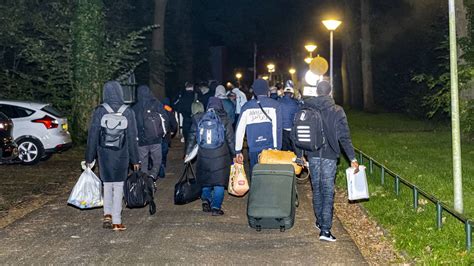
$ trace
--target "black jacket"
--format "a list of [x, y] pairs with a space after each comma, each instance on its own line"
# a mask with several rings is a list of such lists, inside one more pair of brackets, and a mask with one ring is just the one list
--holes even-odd
[[[100, 123], [102, 116], [108, 113], [104, 107], [98, 106], [93, 113], [90, 127], [88, 133], [88, 137], [85, 158], [87, 163], [91, 163], [97, 156], [100, 172], [100, 178], [105, 182], [118, 182], [125, 181], [128, 174], [129, 164], [139, 164], [137, 137], [137, 131], [135, 115], [131, 108], [127, 108], [122, 115], [128, 119], [128, 126], [126, 130], [126, 137], [125, 144], [121, 150], [113, 150], [100, 147], [99, 142], [101, 128]], [[108, 103], [115, 112], [124, 104], [122, 88], [118, 82], [112, 81], [105, 84], [103, 95], [103, 102]]]
[[167, 133], [170, 129], [170, 122], [168, 113], [166, 112], [162, 103], [155, 98], [148, 86], [143, 85], [138, 87], [137, 92], [137, 102], [133, 105], [132, 109], [134, 110], [136, 118], [138, 134], [138, 146], [146, 146], [156, 144], [161, 144], [164, 136], [145, 136], [144, 127], [144, 113], [147, 111], [155, 111], [162, 115], [165, 120], [165, 129]]
[[[215, 186], [217, 185], [227, 187], [232, 159], [235, 155], [235, 138], [232, 124], [228, 118], [226, 113], [223, 109], [221, 100], [212, 96], [209, 101], [208, 108], [214, 108], [224, 126], [226, 143], [216, 149], [207, 149], [199, 148], [197, 159], [197, 171], [196, 171], [198, 182], [204, 186]], [[189, 154], [197, 142], [196, 138], [197, 134], [198, 124], [205, 113], [199, 113], [194, 116], [193, 123], [188, 137], [186, 154]]]
[[[341, 106], [336, 105], [333, 99], [329, 96], [320, 96], [318, 97], [312, 97], [305, 100], [303, 108], [308, 107], [318, 109], [320, 110], [323, 118], [323, 126], [328, 145], [325, 145], [322, 151], [322, 158], [331, 159], [338, 159], [341, 153], [340, 146], [341, 145], [349, 160], [355, 159], [355, 154], [350, 136], [350, 132], [345, 112]], [[319, 151], [315, 152], [304, 152], [310, 157], [319, 157]], [[296, 152], [299, 158], [302, 154], [302, 151], [297, 148]]]

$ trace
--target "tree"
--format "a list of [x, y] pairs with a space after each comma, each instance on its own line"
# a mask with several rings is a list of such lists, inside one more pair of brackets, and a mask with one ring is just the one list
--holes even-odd
[[165, 60], [164, 39], [165, 23], [167, 0], [155, 0], [154, 17], [154, 24], [160, 26], [154, 30], [152, 36], [152, 46], [150, 68], [150, 87], [153, 92], [159, 99], [163, 99], [165, 96]]
[[370, 0], [361, 0], [361, 42], [362, 56], [361, 60], [362, 64], [362, 76], [363, 88], [364, 110], [371, 112], [375, 111], [374, 95], [373, 90], [372, 64], [371, 49], [370, 19], [371, 14], [370, 11]]

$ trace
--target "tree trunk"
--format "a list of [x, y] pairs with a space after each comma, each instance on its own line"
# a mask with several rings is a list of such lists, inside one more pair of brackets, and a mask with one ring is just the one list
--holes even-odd
[[371, 47], [370, 24], [370, 0], [361, 0], [361, 35], [362, 65], [362, 74], [363, 88], [364, 110], [371, 112], [375, 111], [374, 95], [373, 90], [372, 68]]
[[75, 12], [74, 21], [72, 30], [75, 42], [73, 49], [73, 91], [72, 130], [75, 141], [82, 142], [86, 140], [88, 127], [90, 121], [91, 113], [100, 101], [101, 92], [104, 82], [102, 73], [101, 58], [104, 41], [103, 6], [102, 1], [88, 0], [78, 0]]
[[152, 38], [152, 48], [150, 62], [150, 87], [152, 91], [158, 99], [162, 99], [166, 96], [165, 89], [165, 60], [164, 39], [165, 21], [167, 0], [155, 0], [154, 17], [154, 24], [159, 25], [159, 27], [153, 31]]

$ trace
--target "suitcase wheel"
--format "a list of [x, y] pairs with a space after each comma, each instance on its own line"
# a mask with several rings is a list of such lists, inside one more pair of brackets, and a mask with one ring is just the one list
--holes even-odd
[[257, 232], [261, 232], [262, 228], [261, 229], [261, 225], [256, 225], [256, 230]]
[[280, 232], [285, 232], [286, 228], [285, 230], [285, 226], [280, 226]]

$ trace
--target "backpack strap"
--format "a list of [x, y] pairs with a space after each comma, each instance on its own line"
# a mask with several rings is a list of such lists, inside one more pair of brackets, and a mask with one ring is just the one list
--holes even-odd
[[102, 103], [102, 105], [106, 110], [108, 113], [115, 113], [115, 112], [110, 106], [108, 103]]
[[121, 106], [117, 112], [118, 113], [121, 115], [122, 113], [123, 115], [123, 113], [128, 107], [128, 105], [125, 105], [125, 104]]
[[263, 113], [270, 121], [270, 122], [274, 122], [273, 121], [271, 118], [266, 112], [263, 108], [261, 104], [259, 98], [258, 100], [258, 96], [254, 93], [254, 95], [257, 101], [257, 103]]

